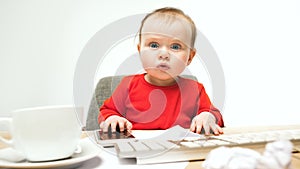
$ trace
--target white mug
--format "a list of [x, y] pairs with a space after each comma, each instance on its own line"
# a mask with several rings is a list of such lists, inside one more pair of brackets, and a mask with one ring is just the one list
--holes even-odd
[[44, 107], [40, 107], [21, 109], [12, 112], [12, 117], [8, 119], [0, 119], [0, 123], [8, 126], [12, 138], [8, 140], [0, 136], [0, 142], [8, 145], [23, 154], [28, 161], [48, 161], [62, 159], [70, 157], [76, 150], [80, 140], [81, 130], [80, 124], [77, 118], [77, 113], [82, 113], [83, 108], [71, 106], [48, 106]]

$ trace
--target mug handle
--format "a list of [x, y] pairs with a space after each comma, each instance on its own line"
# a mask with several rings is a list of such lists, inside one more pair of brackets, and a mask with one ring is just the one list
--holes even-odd
[[[0, 118], [0, 124], [3, 124], [8, 126], [9, 127], [8, 130], [9, 128], [9, 133], [11, 133], [11, 127], [12, 119], [10, 118]], [[9, 140], [0, 135], [0, 142], [1, 142], [9, 146], [13, 146], [13, 140], [11, 139]]]

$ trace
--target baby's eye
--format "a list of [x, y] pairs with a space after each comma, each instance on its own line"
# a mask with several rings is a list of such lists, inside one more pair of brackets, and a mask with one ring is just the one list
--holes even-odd
[[181, 49], [181, 45], [179, 44], [172, 44], [171, 47], [171, 49], [177, 50]]
[[155, 42], [151, 42], [149, 45], [150, 48], [158, 48], [159, 46], [159, 44]]

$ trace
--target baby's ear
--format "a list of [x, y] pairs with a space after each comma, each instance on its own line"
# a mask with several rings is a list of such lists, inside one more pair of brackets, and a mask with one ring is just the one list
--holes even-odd
[[140, 44], [137, 44], [137, 49], [140, 54]]
[[187, 64], [188, 65], [191, 63], [196, 53], [196, 49], [194, 48], [192, 49], [190, 49], [190, 53], [189, 58]]

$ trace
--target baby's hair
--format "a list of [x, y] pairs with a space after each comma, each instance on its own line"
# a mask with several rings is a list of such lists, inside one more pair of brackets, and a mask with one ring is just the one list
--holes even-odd
[[139, 43], [141, 40], [141, 34], [145, 21], [151, 16], [159, 14], [164, 14], [164, 16], [170, 16], [174, 18], [175, 17], [181, 17], [188, 21], [189, 24], [190, 22], [192, 33], [192, 37], [191, 48], [194, 48], [195, 41], [197, 32], [195, 24], [193, 20], [181, 10], [177, 8], [171, 7], [163, 7], [165, 8], [161, 8], [157, 9], [150, 13], [145, 16], [141, 23], [141, 25], [139, 29]]

